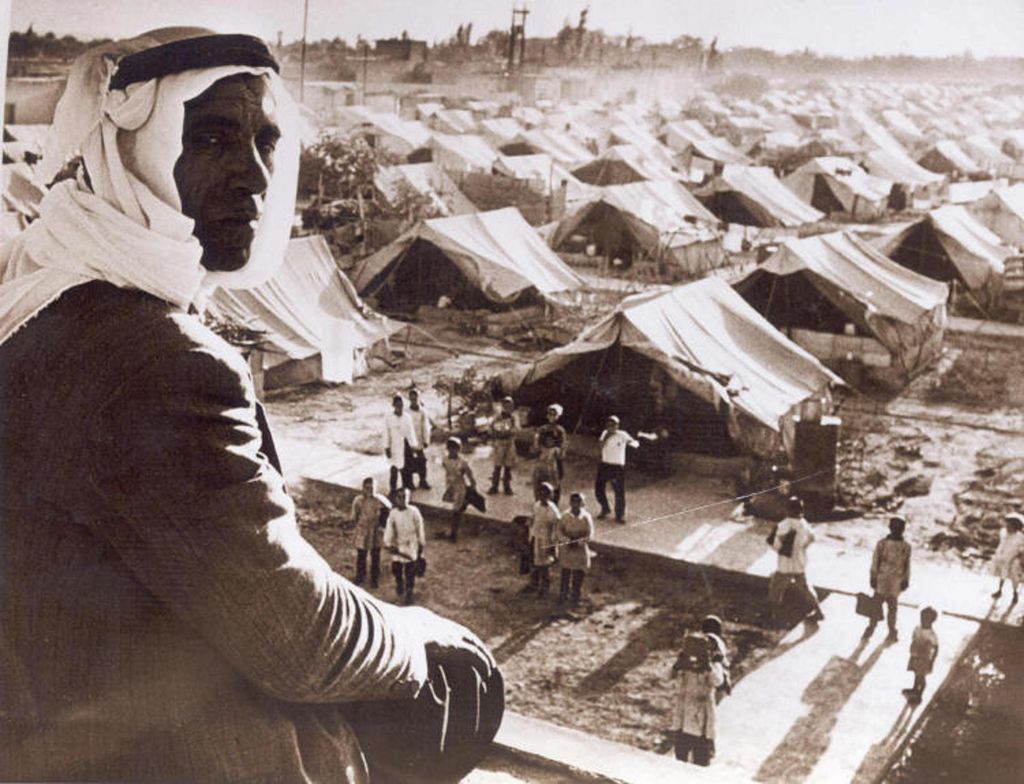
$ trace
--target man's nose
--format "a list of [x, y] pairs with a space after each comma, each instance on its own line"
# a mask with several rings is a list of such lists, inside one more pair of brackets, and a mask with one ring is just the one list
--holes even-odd
[[271, 173], [254, 141], [250, 141], [247, 145], [241, 145], [234, 159], [232, 185], [254, 195], [263, 195], [269, 187]]

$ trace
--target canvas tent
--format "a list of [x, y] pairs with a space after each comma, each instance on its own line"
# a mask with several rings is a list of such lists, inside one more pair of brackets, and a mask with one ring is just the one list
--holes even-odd
[[406, 164], [380, 168], [375, 178], [375, 185], [385, 198], [393, 204], [398, 200], [402, 188], [406, 187], [428, 199], [438, 215], [445, 216], [475, 212], [476, 208], [472, 203], [458, 188], [454, 182], [436, 163], [422, 163], [420, 164]]
[[985, 226], [1001, 238], [1005, 243], [1018, 249], [1024, 249], [1024, 182], [1008, 187], [998, 188], [968, 207], [969, 211]]
[[568, 168], [576, 167], [591, 160], [594, 156], [592, 152], [570, 135], [564, 132], [545, 128], [536, 128], [522, 132], [501, 146], [501, 152], [507, 155], [529, 155], [542, 153], [548, 155], [558, 163]]
[[517, 304], [528, 298], [543, 298], [582, 287], [582, 280], [556, 256], [515, 208], [426, 220], [357, 265], [351, 278], [362, 296], [375, 296], [385, 310], [410, 310], [422, 305], [435, 305], [443, 296], [461, 308], [492, 308]]
[[780, 181], [769, 168], [729, 165], [704, 191], [705, 195], [701, 201], [724, 222], [763, 227], [796, 227], [817, 221], [824, 217], [822, 213], [803, 201]]
[[935, 173], [968, 175], [981, 173], [981, 167], [973, 160], [954, 142], [948, 139], [936, 142], [918, 161], [921, 166]]
[[862, 164], [866, 171], [874, 176], [901, 184], [910, 194], [922, 198], [933, 198], [945, 180], [944, 175], [929, 171], [916, 163], [904, 153], [899, 153], [888, 150], [879, 149], [864, 153]]
[[529, 182], [536, 192], [549, 196], [558, 190], [564, 183], [566, 203], [572, 205], [588, 197], [595, 191], [594, 187], [581, 182], [549, 156], [544, 153], [534, 155], [518, 155], [514, 156], [500, 155], [494, 164], [493, 169], [495, 173]]
[[594, 244], [601, 255], [629, 263], [643, 256], [653, 260], [670, 263], [680, 268], [689, 276], [696, 276], [723, 265], [726, 260], [720, 237], [716, 231], [717, 219], [680, 184], [667, 181], [642, 181], [603, 188], [557, 225], [549, 239], [551, 246], [560, 250], [570, 250], [576, 237], [583, 237], [585, 242]]
[[680, 156], [681, 163], [688, 168], [695, 163], [702, 171], [712, 172], [716, 165], [723, 166], [727, 164], [750, 164], [750, 159], [734, 147], [726, 139], [710, 134], [697, 120], [684, 120], [666, 124], [661, 132], [667, 146]]
[[366, 137], [375, 148], [395, 155], [406, 156], [423, 147], [430, 141], [431, 134], [428, 128], [421, 122], [401, 119], [396, 115], [384, 113], [373, 113], [366, 122], [353, 126], [348, 135]]
[[848, 214], [859, 220], [875, 220], [885, 212], [893, 182], [869, 175], [854, 162], [846, 158], [829, 156], [814, 158], [783, 179], [785, 185], [807, 203], [826, 214], [839, 212]]
[[523, 132], [522, 126], [513, 118], [508, 117], [504, 118], [487, 118], [479, 121], [479, 132], [489, 144], [497, 148], [512, 141]]
[[1010, 253], [997, 236], [971, 216], [963, 206], [948, 205], [931, 211], [922, 219], [894, 234], [879, 240], [877, 247], [888, 256], [907, 268], [936, 280], [947, 282], [958, 281], [972, 291], [982, 293], [987, 300], [998, 291], [1003, 271], [1003, 261]]
[[667, 428], [672, 446], [686, 451], [725, 454], [738, 449], [764, 457], [774, 457], [781, 449], [792, 449], [793, 417], [804, 400], [821, 400], [827, 413], [831, 406], [830, 386], [841, 380], [803, 349], [791, 342], [755, 311], [723, 281], [714, 277], [681, 286], [664, 288], [627, 298], [612, 313], [581, 333], [574, 342], [550, 352], [517, 377], [507, 378], [518, 404], [542, 406], [557, 399], [565, 406], [567, 419], [597, 430], [608, 413], [617, 413], [629, 431]]
[[[480, 135], [470, 134], [451, 134], [435, 133], [425, 147], [430, 151], [429, 160], [441, 167], [445, 171], [456, 175], [471, 172], [489, 172], [498, 154]], [[422, 150], [408, 157], [411, 163], [426, 162], [420, 158], [426, 158]]]
[[262, 366], [265, 388], [317, 381], [348, 383], [366, 373], [367, 353], [401, 326], [373, 312], [360, 299], [353, 286], [338, 268], [323, 236], [293, 238], [289, 243], [284, 263], [272, 279], [256, 288], [241, 290], [216, 289], [208, 304], [208, 312], [215, 317], [265, 334], [261, 345]]
[[904, 384], [939, 358], [946, 321], [947, 286], [901, 267], [864, 240], [850, 233], [836, 232], [804, 238], [785, 240], [778, 250], [734, 286], [753, 307], [796, 342], [827, 363], [843, 368], [850, 356], [867, 368], [876, 379], [892, 384]]
[[682, 177], [680, 173], [646, 157], [641, 150], [629, 145], [616, 145], [608, 148], [605, 152], [588, 163], [573, 170], [573, 175], [583, 182], [599, 186], [616, 185], [649, 180], [677, 181]]

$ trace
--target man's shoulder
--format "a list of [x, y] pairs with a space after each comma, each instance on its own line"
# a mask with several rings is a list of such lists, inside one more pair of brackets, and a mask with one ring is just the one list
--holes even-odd
[[80, 328], [71, 336], [72, 340], [102, 341], [108, 352], [115, 354], [122, 353], [166, 358], [174, 353], [203, 350], [233, 364], [242, 361], [236, 350], [202, 323], [197, 316], [182, 311], [170, 303], [138, 290], [121, 288], [105, 282], [95, 281], [70, 289], [37, 317], [48, 327], [60, 329], [73, 325], [89, 325], [84, 329]]

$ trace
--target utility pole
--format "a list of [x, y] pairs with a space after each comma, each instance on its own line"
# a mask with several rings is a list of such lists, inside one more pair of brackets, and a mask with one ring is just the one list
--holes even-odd
[[525, 5], [521, 9], [513, 6], [512, 15], [512, 21], [510, 29], [510, 33], [508, 55], [508, 69], [510, 73], [515, 67], [515, 54], [517, 39], [519, 44], [519, 63], [521, 68], [525, 60], [525, 46], [526, 42], [525, 29], [526, 18], [529, 12]]
[[363, 92], [363, 104], [367, 105], [367, 80], [368, 54], [369, 44], [368, 40], [364, 40], [363, 45]]
[[299, 93], [300, 103], [304, 102], [304, 87], [305, 75], [308, 20], [309, 0], [304, 0], [303, 28], [301, 44], [300, 63], [300, 88]]

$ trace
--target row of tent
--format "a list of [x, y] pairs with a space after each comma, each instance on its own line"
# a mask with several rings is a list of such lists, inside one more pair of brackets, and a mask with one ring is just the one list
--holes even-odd
[[[843, 382], [829, 366], [855, 342], [874, 346], [880, 378], [901, 384], [937, 359], [946, 322], [947, 286], [913, 273], [880, 253], [872, 244], [850, 233], [835, 233], [785, 241], [761, 266], [731, 286], [718, 276], [675, 287], [658, 287], [627, 299], [568, 345], [554, 350], [533, 365], [511, 373], [505, 380], [521, 404], [532, 405], [557, 397], [571, 419], [589, 425], [614, 410], [679, 423], [681, 437], [700, 440], [707, 449], [720, 454], [724, 445], [766, 456], [791, 447], [794, 423], [807, 400], [829, 410], [832, 387]], [[451, 308], [521, 303], [524, 295], [559, 301], [587, 285], [512, 208], [429, 220], [351, 270], [351, 284], [335, 264], [322, 237], [293, 239], [285, 265], [272, 282], [251, 291], [217, 293], [210, 306], [212, 314], [268, 334], [263, 359], [268, 385], [309, 380], [348, 381], [366, 371], [366, 357], [404, 324], [375, 314], [361, 298], [371, 297], [387, 306], [397, 303], [380, 295], [390, 286], [399, 299], [402, 292], [451, 298]], [[660, 406], [649, 406], [652, 385], [660, 387]], [[821, 354], [822, 338], [835, 341], [833, 354]]]

